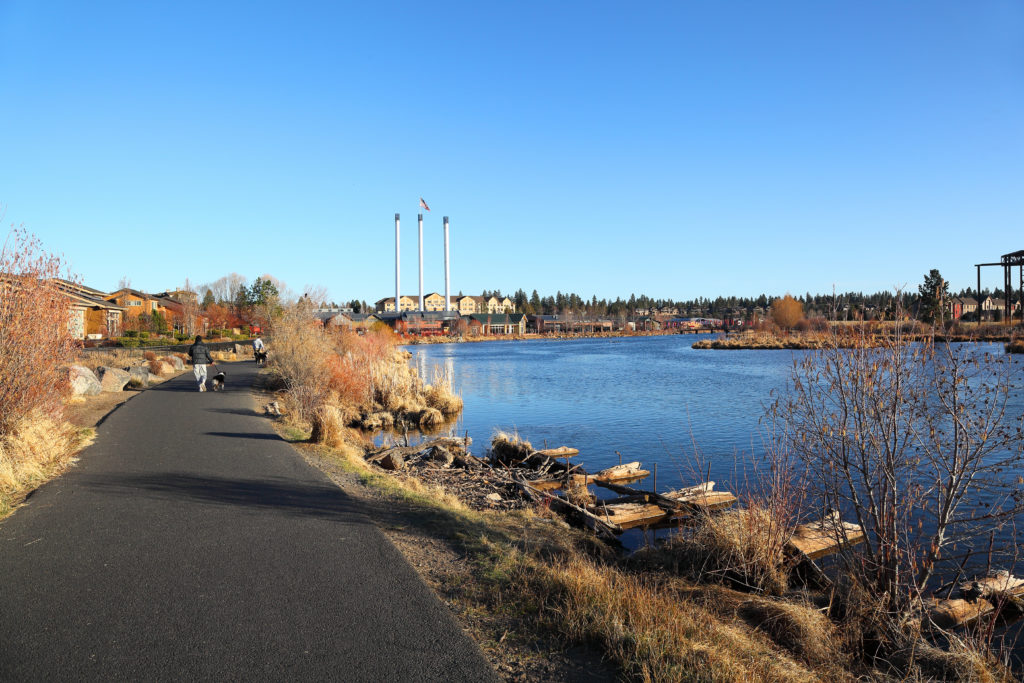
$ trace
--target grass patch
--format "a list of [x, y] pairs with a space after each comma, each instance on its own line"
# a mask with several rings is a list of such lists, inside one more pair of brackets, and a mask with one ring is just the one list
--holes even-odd
[[31, 491], [65, 471], [74, 461], [77, 453], [92, 443], [96, 435], [94, 428], [76, 428], [62, 421], [36, 411], [18, 422], [10, 433], [0, 436], [0, 519], [10, 514], [25, 498]]
[[464, 615], [483, 615], [498, 627], [482, 640], [534, 643], [540, 634], [567, 647], [583, 645], [597, 648], [630, 680], [765, 680], [769, 681], [836, 680], [847, 677], [825, 656], [833, 642], [825, 638], [815, 645], [808, 625], [823, 618], [811, 608], [770, 612], [775, 629], [760, 629], [748, 623], [750, 616], [738, 607], [751, 596], [719, 586], [714, 589], [732, 596], [733, 611], [717, 612], [692, 597], [695, 585], [675, 576], [639, 571], [622, 563], [612, 550], [589, 535], [569, 528], [539, 511], [492, 512], [471, 510], [453, 496], [412, 478], [390, 474], [367, 465], [358, 453], [309, 444], [360, 482], [406, 512], [400, 526], [445, 543], [471, 564], [471, 571], [443, 585], [444, 598], [456, 601]]

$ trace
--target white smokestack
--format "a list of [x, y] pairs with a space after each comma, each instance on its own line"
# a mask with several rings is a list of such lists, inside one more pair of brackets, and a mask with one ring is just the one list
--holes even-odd
[[450, 282], [449, 259], [449, 220], [447, 216], [443, 216], [444, 236], [444, 257], [445, 279], [445, 311], [451, 311], [450, 300]]
[[395, 213], [395, 240], [396, 244], [395, 261], [395, 284], [396, 288], [395, 303], [395, 311], [400, 312], [400, 223], [400, 214]]
[[419, 247], [419, 309], [421, 313], [425, 310], [424, 305], [423, 267], [423, 214], [419, 212], [418, 217]]

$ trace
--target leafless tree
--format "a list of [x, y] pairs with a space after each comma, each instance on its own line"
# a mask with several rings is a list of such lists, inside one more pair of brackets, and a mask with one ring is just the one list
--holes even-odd
[[944, 568], [952, 568], [982, 539], [1005, 538], [1008, 551], [1015, 541], [1012, 533], [1003, 533], [1023, 509], [1024, 491], [1016, 472], [1022, 461], [1021, 416], [1006, 414], [1013, 386], [1009, 359], [990, 355], [972, 344], [954, 345], [910, 341], [897, 323], [891, 330], [870, 335], [866, 326], [854, 348], [827, 348], [794, 361], [791, 390], [774, 403], [769, 413], [791, 453], [805, 469], [821, 511], [835, 510], [852, 517], [868, 532], [865, 544], [846, 548], [839, 554], [846, 570], [877, 599], [894, 624], [901, 624], [917, 615], [926, 591]]

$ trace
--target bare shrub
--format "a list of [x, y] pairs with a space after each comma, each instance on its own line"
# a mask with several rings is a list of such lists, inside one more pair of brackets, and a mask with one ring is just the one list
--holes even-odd
[[18, 422], [34, 412], [59, 415], [68, 386], [61, 378], [60, 367], [70, 362], [73, 356], [74, 342], [69, 331], [70, 315], [69, 302], [53, 279], [60, 275], [61, 263], [59, 258], [43, 251], [38, 239], [21, 228], [11, 230], [0, 251], [0, 434], [8, 434]]
[[[955, 571], [957, 559], [1014, 522], [1021, 511], [1024, 493], [1014, 474], [1022, 462], [1019, 416], [1008, 422], [1007, 404], [1012, 384], [1009, 363], [969, 346], [912, 344], [903, 333], [905, 325], [895, 325], [891, 334], [881, 336], [878, 348], [860, 344], [849, 349], [827, 348], [795, 362], [790, 393], [776, 400], [769, 415], [782, 426], [777, 434], [806, 470], [820, 510], [837, 510], [854, 518], [867, 532], [866, 542], [856, 547], [844, 546], [838, 555], [846, 572], [876, 600], [889, 630], [904, 633], [920, 607], [930, 581], [945, 567]], [[1013, 552], [1012, 537], [1002, 549]]]
[[152, 361], [156, 360], [157, 357], [155, 352], [150, 350], [151, 351], [146, 351], [144, 354], [144, 358], [148, 361]]

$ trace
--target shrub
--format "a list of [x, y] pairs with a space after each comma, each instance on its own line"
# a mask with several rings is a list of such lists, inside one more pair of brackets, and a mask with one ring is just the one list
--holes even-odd
[[787, 293], [782, 299], [778, 299], [773, 302], [771, 308], [771, 316], [776, 325], [783, 329], [792, 329], [803, 317], [803, 305]]
[[59, 415], [67, 386], [60, 373], [60, 367], [70, 362], [73, 356], [74, 342], [69, 332], [70, 306], [54, 279], [60, 274], [61, 260], [42, 251], [40, 241], [23, 229], [11, 229], [0, 251], [0, 435], [7, 434], [33, 411], [49, 415]]
[[155, 352], [151, 351], [146, 351], [144, 354], [144, 358], [148, 361], [152, 361], [156, 359], [156, 355]]
[[124, 334], [125, 337], [131, 338], [135, 338], [139, 336], [139, 331], [137, 330], [126, 330]]

